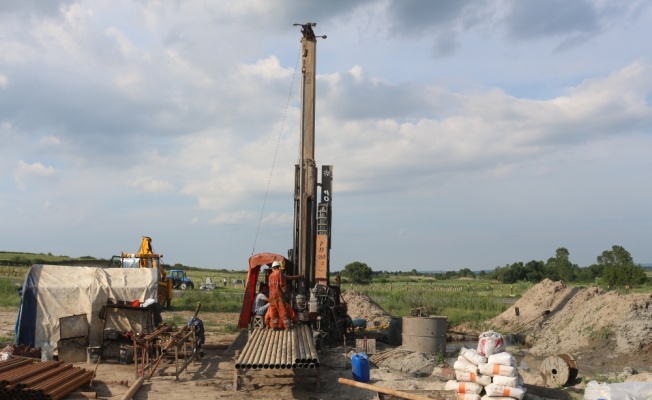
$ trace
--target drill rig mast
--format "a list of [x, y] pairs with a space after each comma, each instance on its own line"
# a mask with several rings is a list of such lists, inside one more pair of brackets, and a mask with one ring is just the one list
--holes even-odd
[[293, 247], [288, 253], [289, 258], [296, 272], [305, 276], [305, 287], [313, 287], [317, 282], [327, 286], [330, 269], [330, 231], [332, 166], [322, 166], [322, 201], [317, 204], [317, 167], [314, 159], [315, 145], [316, 44], [317, 40], [313, 30], [314, 23], [296, 24], [302, 27], [302, 103], [301, 134], [300, 138], [301, 156], [300, 162], [295, 168], [294, 221], [294, 232]]

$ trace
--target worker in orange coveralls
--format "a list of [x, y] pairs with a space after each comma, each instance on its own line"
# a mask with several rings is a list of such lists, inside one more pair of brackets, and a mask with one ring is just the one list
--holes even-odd
[[276, 329], [281, 329], [279, 323], [279, 316], [283, 323], [284, 329], [288, 329], [290, 326], [290, 319], [285, 306], [283, 295], [286, 289], [286, 280], [280, 270], [280, 264], [278, 261], [274, 261], [272, 265], [272, 271], [268, 279], [269, 293], [269, 303], [270, 305], [267, 313], [271, 321], [271, 328]]
[[269, 294], [269, 308], [267, 314], [270, 319], [270, 326], [274, 329], [290, 329], [290, 320], [296, 320], [296, 316], [292, 307], [285, 303], [283, 296], [286, 290], [286, 284], [287, 280], [294, 280], [302, 278], [302, 275], [288, 276], [284, 275], [284, 265], [275, 260], [272, 265], [272, 271], [268, 278]]
[[[296, 323], [297, 320], [295, 311], [294, 310], [290, 304], [286, 302], [284, 302], [285, 308], [288, 315], [292, 323]], [[264, 319], [265, 321], [265, 325], [271, 328], [273, 328], [272, 324], [271, 323], [271, 314], [268, 310], [265, 315]], [[286, 329], [285, 323], [281, 319], [279, 322], [279, 328]]]

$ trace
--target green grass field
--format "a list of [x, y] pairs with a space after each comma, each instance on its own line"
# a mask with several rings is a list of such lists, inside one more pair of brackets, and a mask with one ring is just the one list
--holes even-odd
[[[425, 307], [430, 315], [446, 315], [453, 326], [462, 322], [479, 323], [500, 314], [532, 287], [532, 283], [520, 282], [512, 285], [476, 279], [435, 280], [433, 276], [425, 275], [390, 275], [366, 285], [358, 285], [342, 280], [342, 291], [353, 290], [364, 292], [394, 317], [409, 316], [412, 308]], [[234, 280], [246, 281], [246, 271], [240, 271], [188, 268], [185, 273], [193, 281], [195, 289], [178, 292], [172, 303], [173, 310], [193, 310], [198, 301], [202, 303], [202, 310], [210, 312], [240, 312], [244, 293], [244, 287], [233, 283]], [[39, 254], [0, 252], [0, 306], [18, 306], [20, 300], [16, 289], [22, 282], [30, 266], [22, 265], [1, 265], [11, 260], [39, 257], [47, 258], [47, 262], [66, 261], [68, 257]], [[633, 292], [652, 292], [652, 285], [648, 284], [625, 291], [622, 287], [615, 289], [622, 293]], [[199, 291], [200, 284], [209, 276], [216, 285], [216, 290]], [[223, 279], [227, 279], [227, 286], [223, 285]], [[652, 271], [647, 271], [648, 276], [652, 276]]]

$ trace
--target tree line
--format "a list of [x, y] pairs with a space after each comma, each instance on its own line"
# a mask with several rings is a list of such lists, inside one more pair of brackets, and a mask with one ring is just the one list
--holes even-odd
[[[489, 272], [481, 271], [477, 273], [468, 268], [440, 273], [426, 274], [438, 280], [456, 279], [463, 277], [495, 280], [504, 283], [510, 284], [522, 281], [537, 283], [545, 279], [557, 281], [588, 283], [598, 283], [611, 286], [633, 286], [643, 284], [647, 281], [647, 276], [643, 267], [635, 263], [630, 253], [623, 246], [615, 245], [609, 250], [605, 250], [596, 259], [596, 263], [586, 267], [580, 267], [570, 261], [570, 253], [565, 247], [561, 247], [556, 250], [554, 257], [549, 258], [546, 262], [534, 260], [527, 262], [517, 262], [497, 268]], [[425, 275], [418, 272], [414, 269], [408, 272], [373, 271], [367, 264], [357, 261], [345, 266], [341, 275], [352, 282], [364, 284], [376, 280], [382, 281], [390, 276], [413, 275]]]

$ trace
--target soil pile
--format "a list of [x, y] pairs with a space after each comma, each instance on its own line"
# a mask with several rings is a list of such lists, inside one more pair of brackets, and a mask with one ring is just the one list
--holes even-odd
[[365, 319], [367, 322], [367, 326], [388, 325], [392, 317], [389, 313], [388, 313], [367, 295], [365, 293], [357, 291], [347, 291], [342, 293], [342, 297], [347, 304], [348, 315], [353, 319]]
[[526, 292], [515, 304], [503, 313], [488, 322], [498, 330], [505, 333], [525, 333], [527, 343], [531, 346], [530, 353], [536, 356], [547, 356], [561, 353], [584, 354], [584, 359], [607, 362], [620, 357], [624, 362], [627, 358], [633, 362], [648, 363], [652, 355], [652, 294], [635, 294], [621, 295], [615, 292], [606, 292], [598, 287], [568, 287], [562, 282], [556, 282], [546, 279]]

